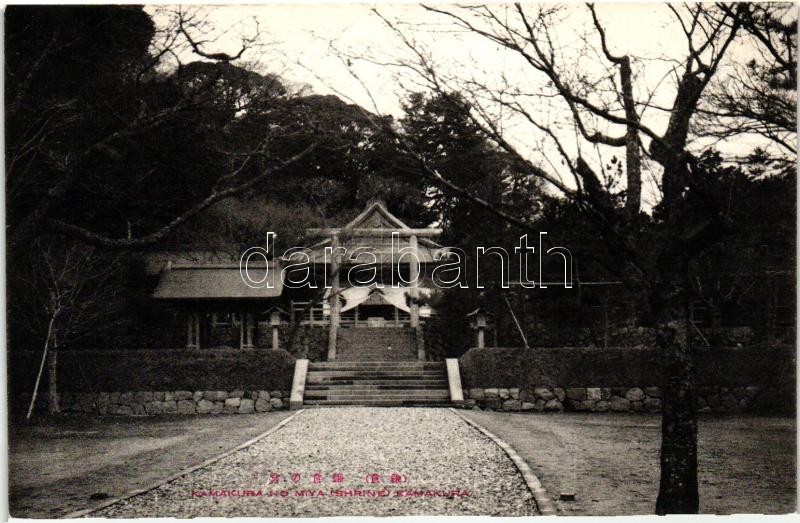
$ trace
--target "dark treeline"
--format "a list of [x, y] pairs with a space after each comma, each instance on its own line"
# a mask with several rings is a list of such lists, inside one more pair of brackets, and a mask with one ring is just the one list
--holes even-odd
[[[138, 252], [155, 246], [178, 245], [239, 249], [264, 243], [267, 230], [278, 232], [279, 249], [306, 243], [305, 227], [344, 224], [374, 198], [383, 199], [392, 211], [413, 227], [437, 224], [445, 229], [441, 244], [461, 248], [472, 258], [477, 246], [500, 246], [513, 253], [523, 232], [482, 207], [436, 183], [419, 168], [420, 158], [448, 180], [548, 233], [549, 240], [573, 252], [577, 280], [610, 282], [616, 279], [603, 265], [605, 244], [574, 202], [552, 196], [511, 156], [488, 140], [468, 116], [470, 107], [456, 92], [446, 96], [414, 93], [405, 100], [404, 115], [395, 122], [333, 97], [318, 95], [220, 56], [175, 66], [165, 61], [170, 54], [152, 45], [158, 33], [151, 18], [140, 7], [10, 7], [6, 12], [6, 167], [10, 347], [37, 348], [56, 331], [60, 345], [76, 348], [116, 345], [137, 348], [156, 342], [139, 334], [151, 308], [141, 284]], [[732, 209], [737, 233], [710, 247], [692, 264], [695, 298], [707, 327], [750, 325], [764, 337], [766, 321], [751, 317], [744, 322], [737, 311], [775, 300], [776, 290], [791, 288], [794, 262], [794, 177], [755, 155], [745, 165], [729, 166], [713, 150], [703, 154], [703, 185]], [[481, 306], [494, 315], [490, 344], [521, 345], [515, 314], [530, 345], [609, 344], [620, 329], [651, 324], [651, 319], [638, 316], [635, 300], [621, 285], [564, 290], [501, 288], [497, 261], [490, 257], [482, 264], [487, 288], [450, 289], [438, 301], [441, 322], [431, 322], [428, 333], [439, 355], [462, 353], [473, 341], [466, 314]], [[625, 194], [610, 181], [625, 168], [615, 157], [607, 167], [611, 205], [624, 207]], [[660, 241], [649, 230], [660, 209], [640, 216], [641, 243]], [[383, 126], [400, 132], [416, 152], [412, 157]], [[518, 266], [512, 263], [511, 280], [518, 280]]]

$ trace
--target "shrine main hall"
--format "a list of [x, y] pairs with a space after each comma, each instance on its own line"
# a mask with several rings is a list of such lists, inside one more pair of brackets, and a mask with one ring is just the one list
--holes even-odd
[[[300, 328], [317, 333], [326, 346], [325, 359], [348, 361], [366, 360], [381, 361], [426, 360], [422, 325], [436, 314], [429, 304], [437, 289], [431, 278], [432, 270], [444, 261], [447, 251], [433, 240], [442, 232], [435, 228], [411, 228], [390, 212], [382, 202], [374, 201], [350, 222], [339, 227], [307, 230], [307, 236], [318, 241], [309, 247], [295, 250], [281, 258], [251, 257], [244, 272], [241, 260], [220, 252], [176, 253], [152, 257], [149, 263], [150, 273], [158, 273], [158, 283], [151, 297], [176, 311], [184, 326], [186, 348], [238, 347], [242, 349], [284, 348], [289, 330]], [[297, 275], [305, 273], [307, 285], [295, 285]], [[251, 276], [259, 285], [245, 283]]]

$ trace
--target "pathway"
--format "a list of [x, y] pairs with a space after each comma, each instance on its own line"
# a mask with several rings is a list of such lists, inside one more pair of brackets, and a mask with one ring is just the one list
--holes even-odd
[[536, 514], [534, 502], [521, 477], [505, 453], [487, 438], [447, 409], [350, 407], [305, 410], [282, 428], [249, 447], [167, 484], [94, 513], [90, 517], [160, 517], [241, 516], [282, 517], [357, 515], [379, 516], [422, 515], [474, 515], [519, 516]]
[[290, 415], [286, 410], [242, 415], [130, 417], [121, 416], [97, 417], [86, 415], [38, 416], [29, 422], [13, 417], [9, 423], [9, 509], [14, 518], [62, 518], [71, 512], [101, 504], [105, 498], [114, 498], [136, 489], [140, 489], [234, 447], [263, 433]]

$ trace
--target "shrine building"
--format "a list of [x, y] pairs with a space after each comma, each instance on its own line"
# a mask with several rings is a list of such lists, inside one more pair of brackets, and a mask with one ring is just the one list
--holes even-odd
[[[305, 249], [295, 249], [288, 257], [249, 262], [246, 270], [266, 276], [269, 285], [251, 286], [243, 280], [239, 258], [219, 253], [204, 253], [193, 257], [182, 255], [161, 258], [150, 263], [160, 273], [152, 298], [177, 310], [183, 322], [186, 348], [237, 347], [247, 349], [291, 348], [286, 346], [289, 330], [300, 328], [317, 334], [319, 359], [330, 361], [409, 361], [426, 359], [422, 325], [435, 314], [428, 302], [437, 292], [429, 274], [447, 253], [434, 239], [442, 232], [435, 228], [411, 228], [389, 212], [383, 202], [375, 201], [350, 222], [338, 228], [308, 229], [308, 236], [319, 240]], [[309, 275], [308, 285], [296, 286], [290, 266]]]

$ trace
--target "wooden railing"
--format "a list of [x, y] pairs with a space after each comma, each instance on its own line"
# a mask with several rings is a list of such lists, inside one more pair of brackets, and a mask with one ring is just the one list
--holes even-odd
[[[302, 325], [315, 325], [324, 326], [329, 325], [330, 320], [328, 315], [325, 314], [325, 307], [321, 304], [309, 306], [309, 302], [292, 301], [291, 306], [291, 312], [290, 321], [298, 323]], [[359, 309], [359, 307], [355, 307], [340, 314], [340, 325], [346, 327], [354, 327], [367, 326], [369, 321]], [[384, 319], [385, 326], [389, 327], [393, 326], [402, 327], [410, 325], [410, 315], [406, 312], [395, 308], [394, 317]]]
[[309, 306], [310, 302], [291, 301], [291, 322], [303, 325], [329, 325], [329, 318], [324, 313], [324, 306], [321, 304], [317, 304]]

